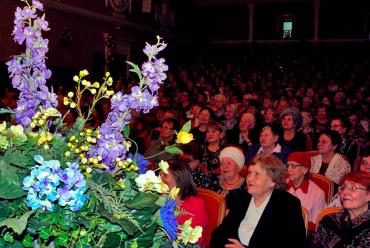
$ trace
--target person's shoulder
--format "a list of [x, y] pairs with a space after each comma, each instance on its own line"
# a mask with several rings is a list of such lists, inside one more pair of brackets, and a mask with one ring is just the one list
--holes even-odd
[[288, 206], [299, 205], [301, 204], [299, 199], [295, 196], [288, 192], [284, 190], [274, 190], [272, 195], [271, 197], [275, 204], [281, 205], [284, 206]]

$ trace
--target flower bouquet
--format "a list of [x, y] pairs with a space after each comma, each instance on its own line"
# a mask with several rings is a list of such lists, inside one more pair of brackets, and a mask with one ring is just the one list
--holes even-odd
[[[43, 4], [36, 0], [22, 0], [25, 6], [16, 8], [13, 34], [14, 40], [21, 45], [26, 44], [26, 51], [19, 55], [13, 56], [7, 64], [13, 86], [20, 91], [16, 109], [0, 109], [1, 114], [11, 113], [15, 118], [17, 126], [4, 122], [0, 124], [0, 247], [177, 247], [194, 246], [202, 232], [201, 227], [192, 227], [190, 219], [180, 227], [176, 220], [176, 189], [170, 192], [167, 186], [155, 172], [146, 169], [147, 161], [137, 152], [130, 153], [128, 149], [135, 147], [135, 142], [129, 138], [129, 123], [133, 111], [146, 113], [158, 105], [157, 92], [166, 77], [167, 66], [164, 59], [156, 56], [167, 46], [158, 36], [156, 45], [146, 44], [144, 52], [149, 59], [139, 68], [136, 64], [128, 62], [132, 67], [131, 71], [138, 75], [140, 82], [138, 86], [133, 86], [129, 94], [111, 91], [113, 80], [107, 71], [101, 83], [87, 81], [88, 73], [85, 69], [72, 78], [76, 85], [76, 92], [68, 92], [63, 101], [70, 111], [76, 111], [79, 115], [71, 129], [63, 123], [64, 118], [57, 108], [57, 96], [46, 85], [46, 81], [51, 75], [45, 64], [45, 56], [48, 50], [48, 40], [42, 37], [42, 32], [48, 30], [48, 24], [44, 15], [40, 17], [37, 12], [43, 11]], [[111, 111], [102, 125], [96, 129], [90, 129], [86, 125], [96, 104], [102, 99], [111, 98]], [[186, 123], [179, 133], [177, 142], [189, 142], [192, 138], [188, 133], [191, 124]], [[85, 94], [92, 94], [92, 102], [86, 112], [81, 109], [81, 103]], [[182, 152], [175, 145], [165, 149], [176, 154]], [[158, 167], [166, 172], [168, 164], [163, 160]]]

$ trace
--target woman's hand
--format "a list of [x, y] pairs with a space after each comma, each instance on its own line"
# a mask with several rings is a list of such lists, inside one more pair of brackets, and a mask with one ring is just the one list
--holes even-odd
[[225, 248], [244, 248], [246, 247], [242, 245], [239, 241], [240, 240], [229, 238], [228, 240], [232, 243], [231, 244], [227, 244], [226, 243]]

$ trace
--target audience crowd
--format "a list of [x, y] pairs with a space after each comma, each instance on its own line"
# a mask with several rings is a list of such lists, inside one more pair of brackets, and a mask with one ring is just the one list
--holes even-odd
[[[230, 247], [304, 247], [301, 238], [303, 234], [298, 203], [308, 211], [310, 231], [314, 233], [317, 214], [327, 206], [323, 190], [310, 179], [311, 173], [324, 175], [334, 183], [337, 205], [342, 204], [344, 212], [325, 220], [318, 228], [318, 232], [312, 236], [312, 242], [306, 241], [306, 246], [319, 247], [369, 247], [370, 241], [369, 184], [369, 150], [370, 64], [369, 57], [359, 56], [355, 61], [350, 51], [321, 46], [314, 47], [295, 46], [278, 48], [266, 47], [255, 47], [242, 56], [232, 52], [224, 59], [217, 57], [212, 61], [172, 66], [165, 83], [159, 90], [159, 106], [147, 115], [133, 115], [130, 137], [139, 145], [139, 149], [155, 168], [160, 160], [179, 159], [186, 162], [190, 170], [183, 169], [183, 165], [171, 168], [171, 176], [175, 178], [173, 184], [178, 185], [183, 178], [182, 174], [177, 175], [178, 167], [188, 176], [192, 191], [180, 194], [181, 200], [197, 200], [194, 185], [214, 190], [226, 198], [229, 213], [213, 236], [214, 248], [230, 242]], [[190, 144], [183, 146], [184, 154], [176, 155], [161, 152], [166, 146], [175, 144], [176, 130], [187, 121], [191, 121], [191, 129], [194, 139]], [[103, 102], [90, 122], [91, 126], [98, 126], [109, 111], [109, 102]], [[15, 107], [16, 94], [7, 88], [3, 94], [1, 102], [4, 106]], [[119, 84], [116, 90], [127, 90], [135, 80], [131, 80], [128, 85]], [[272, 233], [271, 239], [263, 239], [265, 231]], [[259, 212], [270, 208], [280, 212], [265, 213]], [[59, 87], [58, 92], [62, 96], [66, 90]], [[287, 243], [286, 235], [290, 235], [291, 243]], [[362, 206], [354, 206], [355, 200]], [[352, 235], [343, 235], [347, 230]], [[64, 120], [68, 125], [68, 117]], [[256, 224], [260, 219], [262, 224]]]

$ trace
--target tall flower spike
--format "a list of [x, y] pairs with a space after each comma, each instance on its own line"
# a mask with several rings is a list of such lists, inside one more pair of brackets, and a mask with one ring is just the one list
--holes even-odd
[[20, 45], [26, 42], [26, 52], [16, 56], [6, 63], [8, 67], [8, 71], [12, 80], [13, 87], [20, 91], [19, 98], [16, 109], [14, 110], [17, 122], [23, 126], [28, 127], [37, 109], [41, 105], [45, 109], [52, 107], [57, 107], [57, 96], [46, 87], [46, 80], [51, 77], [51, 72], [45, 65], [46, 54], [48, 51], [48, 40], [42, 38], [42, 31], [49, 31], [48, 23], [43, 16], [39, 18], [36, 13], [37, 10], [43, 11], [43, 4], [39, 1], [33, 0], [31, 5], [25, 0], [26, 6], [22, 9], [18, 7], [15, 13], [14, 27], [12, 35], [15, 41]]

